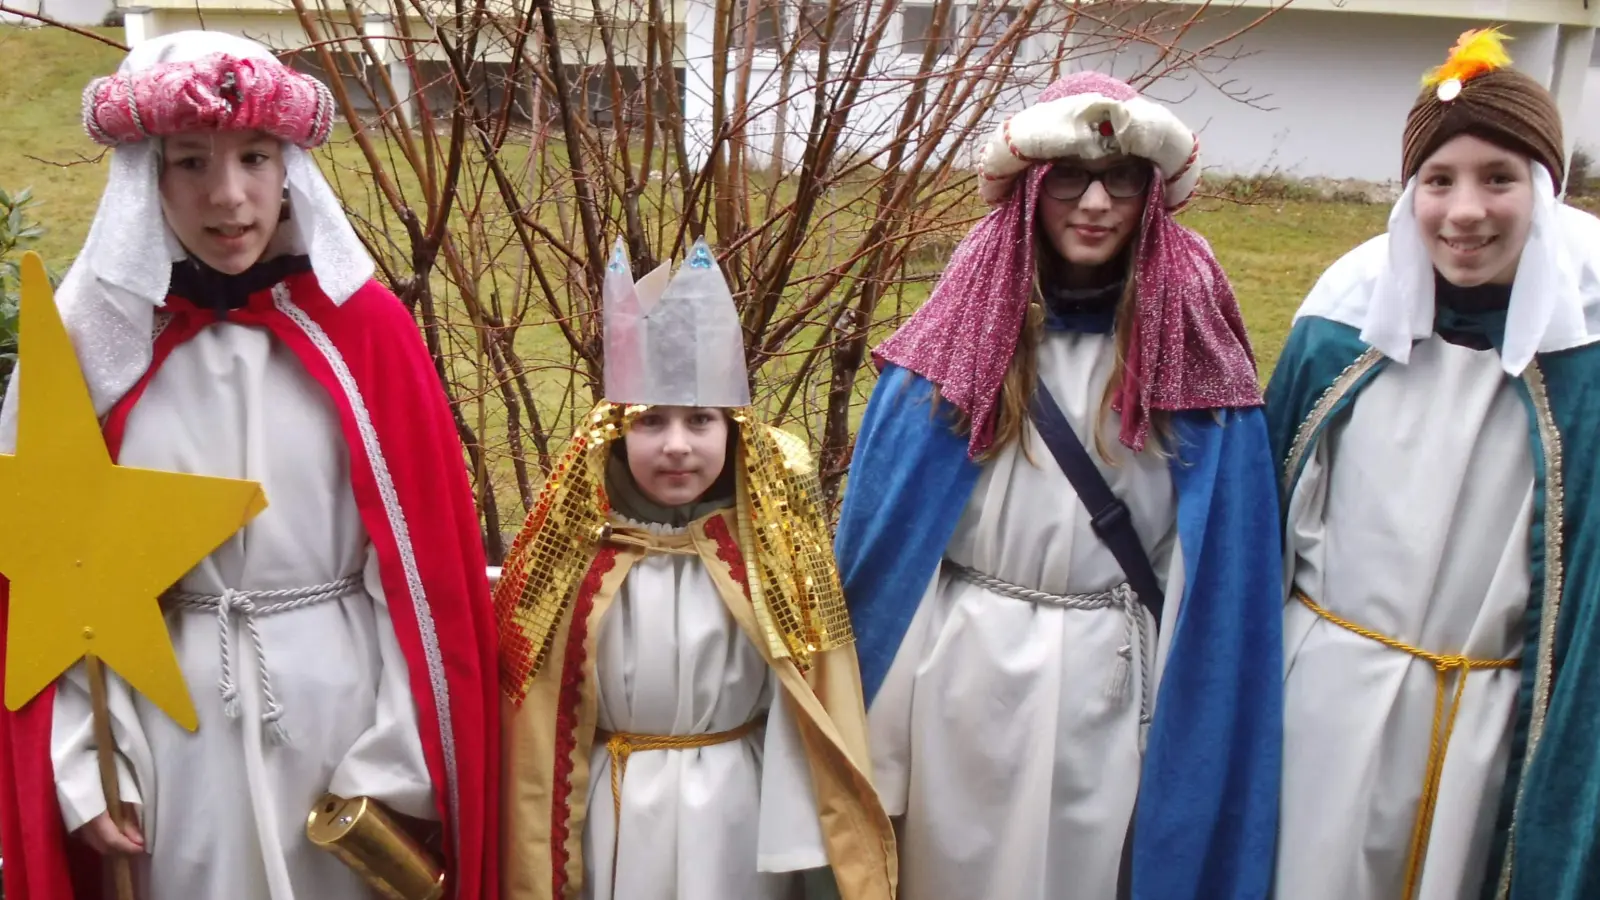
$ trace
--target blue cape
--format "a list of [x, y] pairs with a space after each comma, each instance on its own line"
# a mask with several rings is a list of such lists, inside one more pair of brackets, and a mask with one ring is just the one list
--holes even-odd
[[[1260, 409], [1182, 412], [1173, 416], [1174, 448], [1171, 471], [1178, 500], [1177, 523], [1185, 573], [1183, 595], [1150, 729], [1136, 814], [1132, 889], [1135, 900], [1248, 900], [1267, 896], [1272, 880], [1278, 807], [1282, 730], [1282, 580], [1278, 503], [1264, 417]], [[932, 414], [932, 383], [904, 369], [889, 365], [879, 379], [858, 435], [836, 542], [840, 572], [858, 641], [864, 689], [869, 705], [881, 686], [967, 503], [980, 470], [967, 456], [967, 438], [955, 432], [947, 416]]]

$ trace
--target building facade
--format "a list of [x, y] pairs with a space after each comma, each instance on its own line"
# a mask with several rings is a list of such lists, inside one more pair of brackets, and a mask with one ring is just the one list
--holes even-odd
[[[1494, 23], [1505, 27], [1517, 65], [1552, 87], [1567, 123], [1569, 144], [1600, 154], [1600, 50], [1595, 41], [1600, 3], [1577, 0], [1230, 0], [1210, 3], [1203, 20], [1176, 39], [1179, 48], [1202, 49], [1244, 30], [1198, 69], [1177, 72], [1149, 86], [1150, 96], [1171, 104], [1201, 135], [1204, 164], [1216, 173], [1388, 181], [1399, 176], [1401, 122], [1426, 70], [1442, 62], [1445, 51], [1463, 30]], [[750, 52], [725, 61], [724, 100], [745, 89], [749, 153], [769, 161], [782, 140], [784, 166], [797, 164], [805, 143], [797, 136], [809, 123], [822, 54], [835, 74], [850, 59], [846, 40], [827, 50], [806, 35], [805, 0], [786, 0], [785, 12], [762, 14], [744, 36], [755, 39]], [[1065, 69], [1094, 68], [1128, 78], [1148, 70], [1160, 49], [1149, 43], [1106, 40], [1105, 35], [1144, 15], [1180, 22], [1204, 0], [1157, 0], [1135, 5], [1058, 0], [1056, 16], [1116, 6], [1119, 25], [1082, 14], [1068, 34], [1040, 30], [1002, 77], [1010, 79], [989, 118], [996, 121], [1038, 92], [1053, 73], [1049, 61], [1065, 41], [1069, 48]], [[851, 154], [875, 154], [891, 139], [928, 39], [934, 8], [929, 0], [905, 0], [888, 22], [880, 51], [870, 62], [871, 87], [851, 110]], [[308, 38], [288, 0], [136, 0], [125, 9], [128, 43], [177, 30], [202, 27], [244, 34], [285, 50], [306, 46]], [[660, 6], [672, 22], [679, 59], [676, 64], [691, 153], [706, 148], [716, 130], [714, 4], [709, 0], [670, 0]], [[560, 8], [565, 54], [578, 78], [604, 60], [590, 2]], [[366, 13], [357, 29], [343, 9], [326, 15], [326, 33], [351, 38], [363, 33], [380, 47], [398, 48], [396, 21], [381, 12]], [[983, 8], [957, 2], [955, 32], [976, 33], [975, 15], [997, 33], [1009, 24], [1007, 13], [987, 0]], [[411, 68], [399, 63], [397, 50], [390, 55], [390, 81], [403, 100], [418, 91]], [[643, 36], [621, 33], [613, 52], [642, 59]], [[847, 23], [877, 16], [882, 0], [859, 0]], [[444, 66], [442, 54], [423, 45], [416, 72]], [[597, 84], [591, 97], [603, 123], [608, 93]], [[536, 92], [537, 85], [495, 85], [490, 71], [491, 89]], [[787, 70], [779, 49], [801, 42]], [[979, 45], [960, 68], [969, 72], [983, 54]], [[412, 35], [429, 34], [426, 21], [408, 21]], [[1282, 8], [1253, 28], [1244, 28], [1274, 6]], [[943, 138], [932, 132], [911, 135], [911, 142]], [[302, 65], [317, 69], [311, 54], [298, 54]], [[940, 52], [955, 54], [959, 49], [947, 38]], [[492, 71], [497, 56], [480, 55]], [[938, 71], [957, 71], [954, 61]]]

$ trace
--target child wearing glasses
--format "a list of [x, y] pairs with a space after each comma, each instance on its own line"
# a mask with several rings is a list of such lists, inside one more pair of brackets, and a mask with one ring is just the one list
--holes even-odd
[[901, 836], [901, 897], [1001, 900], [1262, 897], [1272, 875], [1281, 743], [1281, 558], [1276, 526], [1277, 495], [1254, 362], [1234, 294], [1207, 243], [1173, 219], [1198, 181], [1198, 139], [1172, 112], [1109, 76], [1083, 72], [1064, 78], [998, 128], [982, 153], [979, 189], [994, 210], [962, 241], [927, 304], [874, 353], [882, 372], [859, 433], [835, 547], [858, 642], [877, 786]]

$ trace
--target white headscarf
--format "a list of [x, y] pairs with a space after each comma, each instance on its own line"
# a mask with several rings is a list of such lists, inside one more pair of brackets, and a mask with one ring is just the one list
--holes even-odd
[[[1505, 372], [1519, 376], [1536, 354], [1567, 349], [1600, 340], [1600, 219], [1557, 201], [1551, 176], [1542, 165], [1533, 165], [1534, 208], [1530, 230], [1511, 292], [1501, 359]], [[1408, 361], [1413, 341], [1433, 334], [1435, 310], [1434, 268], [1415, 213], [1417, 179], [1413, 177], [1391, 213], [1387, 231], [1345, 255], [1323, 274], [1296, 315], [1329, 318], [1360, 330], [1362, 340], [1402, 365]]]
[[[186, 252], [165, 221], [159, 197], [159, 137], [112, 150], [107, 185], [84, 245], [56, 293], [56, 301], [79, 358], [97, 413], [103, 415], [142, 377], [151, 363], [154, 312], [166, 302], [172, 264], [185, 258]], [[307, 152], [286, 142], [283, 146], [291, 218], [280, 225], [289, 253], [308, 255], [321, 289], [336, 303], [342, 303], [371, 278], [375, 267], [346, 217], [337, 198]], [[136, 72], [164, 62], [186, 62], [224, 51], [238, 57], [277, 59], [267, 47], [247, 39], [217, 32], [187, 31], [155, 38], [134, 48], [119, 66], [119, 73]], [[17, 372], [13, 374], [0, 417], [0, 452], [10, 452], [15, 445]]]

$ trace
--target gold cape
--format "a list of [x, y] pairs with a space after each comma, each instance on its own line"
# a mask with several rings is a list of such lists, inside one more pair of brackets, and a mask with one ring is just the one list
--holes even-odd
[[[637, 541], [613, 539], [603, 478], [609, 446], [645, 408], [600, 404], [549, 478], [512, 549], [494, 598], [502, 639], [503, 753], [502, 896], [507, 900], [565, 900], [580, 897], [584, 875], [582, 848], [598, 712], [594, 662], [600, 623], [629, 571], [649, 551]], [[688, 533], [731, 615], [764, 657], [783, 689], [773, 702], [789, 702], [807, 754], [828, 858], [843, 900], [891, 900], [898, 877], [894, 834], [871, 783], [866, 721], [857, 660], [809, 455], [803, 443], [782, 431], [755, 423], [747, 410], [733, 410], [739, 433], [735, 506], [692, 522]]]

